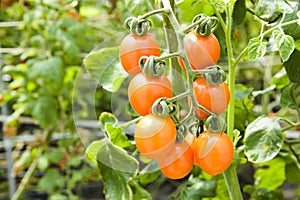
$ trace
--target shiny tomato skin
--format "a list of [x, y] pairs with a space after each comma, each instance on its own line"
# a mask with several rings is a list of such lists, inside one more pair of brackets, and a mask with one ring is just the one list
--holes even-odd
[[164, 156], [159, 159], [158, 160], [158, 164], [161, 169], [161, 172], [166, 176], [171, 179], [180, 179], [186, 176], [191, 170], [193, 166], [194, 160], [194, 154], [192, 148], [189, 143], [185, 142], [187, 141], [183, 141], [179, 143], [176, 143], [172, 149]]
[[172, 88], [171, 83], [168, 78], [164, 75], [160, 77], [155, 78], [151, 78], [147, 76], [142, 73], [140, 73], [134, 77], [133, 78], [130, 82], [128, 88], [128, 93], [129, 101], [134, 110], [139, 114], [143, 116], [147, 115], [147, 114], [151, 113], [153, 103], [159, 98], [161, 97], [165, 97], [169, 98], [172, 97]]
[[[195, 159], [196, 159], [195, 163], [203, 170], [207, 173], [211, 175], [216, 175], [221, 173], [225, 171], [230, 165], [233, 159], [234, 153], [234, 147], [232, 142], [228, 135], [224, 133], [210, 133], [206, 131], [205, 131], [198, 136], [196, 145], [195, 146]], [[204, 144], [208, 142], [209, 138], [209, 134], [220, 134], [219, 138], [215, 144], [214, 143], [213, 147], [208, 147], [211, 149], [210, 150], [204, 157], [200, 157]]]
[[122, 65], [126, 72], [132, 76], [133, 76], [141, 72], [141, 70], [139, 66], [139, 60], [141, 56], [159, 56], [160, 54], [160, 48], [158, 42], [152, 34], [148, 33], [146, 35], [140, 36], [132, 34], [128, 34], [122, 41], [120, 45], [119, 52], [119, 57]]
[[[229, 89], [226, 83], [223, 83], [215, 85], [211, 85], [206, 82], [203, 78], [199, 78], [194, 81], [193, 86], [195, 96], [197, 101], [199, 105], [201, 105], [207, 109], [212, 112], [220, 115], [221, 114], [225, 111], [228, 105], [230, 98], [230, 94]], [[197, 115], [201, 118], [207, 118], [209, 115], [203, 111], [197, 108], [196, 107], [195, 111]]]
[[[193, 31], [190, 31], [184, 38], [184, 46], [187, 56], [192, 68], [195, 69], [202, 69], [209, 66], [213, 65], [217, 63], [220, 56], [220, 45], [217, 38], [216, 38], [214, 34], [210, 34], [209, 36], [202, 36], [197, 33]], [[182, 58], [179, 58], [180, 65], [185, 69], [186, 69], [183, 62]]]
[[137, 124], [134, 137], [135, 137], [136, 146], [140, 153], [147, 158], [152, 159], [157, 159], [164, 155], [173, 148], [176, 140], [176, 126], [171, 118], [162, 118], [152, 114], [143, 117]]

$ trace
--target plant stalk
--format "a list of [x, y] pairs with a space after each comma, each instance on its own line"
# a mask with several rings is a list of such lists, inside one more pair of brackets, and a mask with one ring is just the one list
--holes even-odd
[[[232, 10], [234, 9], [227, 4], [226, 9], [226, 25], [224, 25], [223, 20], [220, 14], [217, 9], [215, 9], [218, 17], [221, 22], [222, 27], [224, 31], [226, 40], [227, 48], [229, 71], [229, 77], [228, 79], [230, 95], [230, 101], [228, 106], [227, 117], [227, 133], [232, 140], [233, 140], [234, 121], [235, 120], [234, 116], [235, 112], [235, 100], [234, 96], [235, 86], [235, 77], [236, 65], [234, 60], [231, 34], [232, 24], [231, 17], [232, 19]], [[231, 200], [243, 200], [238, 179], [235, 166], [231, 165], [223, 174], [227, 187], [229, 194]]]

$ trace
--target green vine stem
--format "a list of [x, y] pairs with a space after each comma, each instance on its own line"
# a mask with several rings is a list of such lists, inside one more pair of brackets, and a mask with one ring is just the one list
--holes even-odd
[[[226, 24], [221, 15], [215, 6], [215, 11], [225, 35], [226, 42], [227, 46], [228, 61], [229, 69], [229, 75], [228, 79], [230, 94], [231, 98], [228, 106], [227, 117], [227, 133], [233, 141], [234, 133], [233, 135], [234, 128], [235, 98], [234, 100], [235, 80], [235, 76], [236, 66], [233, 54], [232, 40], [231, 36], [232, 22], [232, 16], [233, 8], [230, 4], [226, 4], [226, 10], [225, 8], [226, 16]], [[243, 200], [238, 179], [235, 166], [231, 165], [223, 174], [227, 187], [229, 194], [231, 200]]]

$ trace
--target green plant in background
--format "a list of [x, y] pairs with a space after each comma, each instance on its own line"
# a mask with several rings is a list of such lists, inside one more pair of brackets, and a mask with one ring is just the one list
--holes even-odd
[[[14, 198], [19, 199], [26, 188], [30, 188], [51, 193], [50, 199], [74, 199], [79, 198], [74, 189], [83, 182], [99, 180], [104, 183], [104, 196], [108, 199], [242, 199], [241, 194], [252, 199], [283, 199], [283, 194], [280, 188], [285, 182], [298, 184], [297, 194], [299, 199], [300, 166], [299, 157], [299, 138], [290, 138], [287, 131], [296, 129], [300, 122], [299, 103], [300, 83], [299, 72], [299, 41], [300, 37], [299, 6], [296, 1], [272, 0], [241, 0], [217, 1], [213, 0], [155, 1], [112, 0], [103, 2], [75, 1], [63, 1], [53, 2], [43, 1], [16, 3], [11, 7], [1, 10], [0, 17], [2, 21], [22, 21], [18, 27], [0, 29], [1, 46], [15, 49], [2, 57], [2, 61], [5, 66], [0, 73], [12, 76], [5, 91], [1, 91], [0, 104], [7, 103], [13, 111], [5, 125], [6, 131], [17, 127], [19, 117], [23, 115], [31, 115], [44, 132], [42, 139], [25, 151], [15, 165], [15, 171], [28, 170]], [[183, 71], [178, 61], [178, 56], [186, 58], [184, 51], [177, 53], [178, 45], [193, 19], [199, 13], [218, 19], [219, 25], [214, 33], [220, 44], [220, 58], [217, 64], [226, 71], [230, 94], [229, 108], [222, 117], [227, 118], [227, 133], [231, 138], [235, 148], [235, 155], [230, 167], [222, 174], [211, 176], [195, 164], [188, 176], [178, 181], [168, 179], [161, 172], [157, 163], [140, 155], [133, 140], [131, 127], [141, 119], [130, 106], [127, 95], [128, 75], [123, 69], [119, 59], [119, 47], [123, 38], [128, 34], [122, 24], [126, 18], [134, 16], [140, 19], [150, 19], [152, 24], [151, 32], [157, 37], [162, 56], [153, 61], [164, 60], [166, 65], [165, 73], [171, 81], [173, 93], [183, 95], [165, 102], [172, 103], [180, 99], [179, 104], [188, 111], [188, 103], [181, 99], [192, 92], [186, 90], [185, 85], [189, 72]], [[92, 162], [82, 160], [84, 148], [76, 134], [68, 135], [50, 145], [47, 141], [52, 141], [51, 136], [54, 131], [74, 133], [73, 111], [76, 110], [76, 118], [91, 119], [92, 113], [99, 117], [100, 129], [106, 135], [104, 139], [95, 141], [86, 149], [86, 155]], [[238, 183], [236, 170], [240, 176], [250, 173], [244, 169], [251, 165], [254, 182]], [[176, 185], [173, 191], [160, 193], [160, 189], [167, 184]], [[85, 73], [80, 68], [84, 56], [83, 67], [93, 80], [85, 80]], [[36, 169], [43, 173], [42, 178], [32, 178]], [[174, 117], [176, 125], [185, 113]], [[96, 90], [85, 90], [94, 84], [98, 84]], [[183, 130], [178, 129], [178, 140], [182, 139]], [[197, 137], [203, 127], [202, 120], [197, 131]], [[97, 171], [91, 171], [95, 164], [99, 167]], [[72, 97], [75, 103], [72, 111]], [[216, 70], [208, 70], [208, 74]], [[197, 122], [199, 118], [191, 118]], [[188, 119], [185, 124], [192, 123]], [[187, 67], [187, 60], [183, 59]]]
[[[28, 146], [24, 152], [15, 158], [14, 170], [15, 176], [26, 170], [26, 174], [12, 199], [21, 199], [25, 190], [30, 189], [47, 192], [50, 199], [79, 199], [80, 191], [73, 191], [86, 181], [90, 182], [98, 175], [94, 174], [94, 165], [82, 158], [84, 151], [81, 141], [75, 131], [72, 109], [72, 99], [74, 95], [80, 104], [76, 105], [81, 108], [81, 116], [88, 116], [88, 102], [92, 101], [91, 97], [73, 94], [73, 86], [76, 75], [81, 66], [83, 57], [94, 48], [95, 44], [105, 39], [108, 34], [102, 34], [94, 24], [92, 17], [99, 14], [100, 9], [92, 8], [96, 3], [90, 3], [74, 1], [59, 1], [55, 2], [37, 1], [11, 2], [9, 6], [1, 8], [1, 21], [5, 21], [0, 32], [2, 49], [6, 50], [1, 58], [1, 75], [11, 78], [5, 83], [6, 89], [0, 92], [1, 96], [0, 106], [6, 104], [11, 112], [3, 126], [4, 133], [7, 137], [16, 135], [20, 117], [25, 116], [30, 116], [41, 131], [37, 130], [36, 141]], [[109, 94], [98, 88], [96, 96], [103, 100], [96, 105], [99, 112], [110, 109]], [[45, 175], [41, 178], [35, 178], [36, 170]], [[54, 141], [53, 136], [56, 132], [60, 133], [60, 139]], [[110, 8], [98, 5], [105, 13]], [[92, 16], [90, 11], [97, 11]], [[110, 21], [106, 25], [115, 23]]]
[[[226, 115], [227, 119], [227, 132], [235, 146], [235, 156], [231, 165], [222, 175], [212, 176], [195, 166], [187, 179], [183, 179], [177, 190], [166, 198], [173, 199], [242, 199], [241, 191], [252, 199], [282, 199], [283, 195], [279, 188], [285, 181], [292, 183], [299, 183], [299, 177], [292, 177], [290, 173], [299, 174], [299, 138], [289, 138], [286, 134], [288, 130], [296, 129], [300, 125], [299, 102], [299, 58], [298, 54], [299, 24], [299, 6], [297, 2], [276, 0], [272, 1], [261, 0], [257, 1], [234, 0], [230, 1], [173, 1], [163, 0], [154, 4], [147, 3], [143, 1], [135, 2], [129, 0], [125, 2], [132, 14], [137, 17], [137, 24], [141, 23], [139, 28], [132, 30], [142, 34], [144, 20], [149, 18], [155, 21], [157, 18], [149, 16], [162, 14], [163, 25], [165, 29], [168, 50], [160, 57], [156, 57], [148, 63], [158, 62], [163, 59], [171, 58], [167, 63], [179, 73], [183, 74], [184, 79], [174, 77], [173, 71], [169, 71], [174, 89], [186, 84], [178, 80], [187, 81], [187, 91], [183, 95], [189, 94], [192, 102], [194, 97], [190, 90], [191, 82], [189, 63], [187, 62], [188, 50], [184, 53], [182, 42], [185, 31], [179, 25], [178, 21], [188, 28], [201, 23], [196, 20], [190, 27], [186, 23], [199, 13], [216, 16], [220, 24], [219, 28], [215, 32], [221, 44], [221, 57], [219, 64], [227, 66], [228, 74], [227, 80], [231, 97]], [[142, 149], [134, 150], [135, 145], [126, 134], [126, 128], [140, 119], [139, 117], [124, 125], [120, 125], [116, 117], [107, 113], [102, 113], [99, 119], [102, 129], [105, 133], [105, 138], [94, 142], [89, 146], [86, 152], [87, 157], [97, 163], [105, 186], [104, 193], [108, 199], [148, 199], [157, 198], [154, 191], [144, 189], [152, 182], [160, 184], [156, 179], [159, 175], [159, 168], [156, 162], [147, 160], [136, 153]], [[126, 76], [118, 60], [119, 48], [117, 44], [116, 47], [104, 47], [98, 51], [90, 53], [84, 60], [84, 66], [93, 78], [97, 78], [102, 75], [98, 83], [105, 88], [115, 88], [110, 92], [117, 92]], [[254, 168], [254, 183], [241, 188], [237, 178], [236, 169], [241, 169], [250, 162]], [[262, 76], [254, 78], [262, 80], [262, 86], [238, 75], [237, 71], [250, 75], [258, 69]], [[270, 103], [279, 104], [281, 109], [275, 115], [271, 113]], [[182, 71], [177, 60], [178, 56], [182, 57], [187, 68], [186, 72]], [[261, 66], [266, 65], [266, 69], [247, 67], [247, 63], [253, 64], [262, 62]], [[277, 62], [263, 63], [267, 55], [280, 61]], [[169, 103], [175, 100], [167, 98], [161, 102]], [[203, 27], [209, 29], [213, 22]], [[178, 95], [175, 99], [179, 100], [183, 96]], [[112, 73], [108, 76], [109, 71], [114, 71], [119, 73]], [[237, 85], [237, 80], [245, 82]], [[145, 182], [144, 177], [148, 177], [149, 181]], [[160, 105], [162, 114], [164, 105]], [[136, 23], [131, 17], [131, 24]], [[192, 106], [198, 107], [193, 101]], [[206, 73], [200, 70], [196, 73]], [[177, 129], [179, 135], [179, 139], [181, 130]], [[139, 65], [144, 65], [142, 60]], [[122, 39], [118, 39], [120, 45]], [[116, 188], [115, 182], [119, 183]]]

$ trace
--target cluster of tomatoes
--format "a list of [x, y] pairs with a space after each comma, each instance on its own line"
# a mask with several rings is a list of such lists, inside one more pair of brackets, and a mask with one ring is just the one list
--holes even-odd
[[[154, 77], [148, 75], [142, 71], [141, 67], [145, 62], [141, 57], [159, 57], [161, 52], [158, 42], [154, 36], [148, 32], [142, 35], [138, 35], [131, 32], [122, 40], [119, 51], [120, 61], [123, 67], [129, 75], [133, 76], [128, 88], [128, 93], [129, 101], [132, 107], [142, 118], [137, 124], [135, 131], [135, 138], [136, 146], [140, 153], [147, 158], [152, 159], [156, 159], [163, 174], [170, 178], [175, 179], [182, 178], [188, 174], [194, 165], [198, 165], [206, 172], [212, 175], [218, 174], [227, 169], [233, 159], [234, 149], [231, 139], [223, 131], [216, 133], [207, 130], [203, 132], [197, 137], [193, 134], [186, 134], [185, 138], [179, 142], [176, 141], [178, 129], [174, 121], [171, 117], [161, 117], [152, 112], [152, 108], [155, 101], [160, 98], [171, 98], [173, 95], [171, 82], [164, 74]], [[189, 31], [184, 38], [184, 46], [188, 61], [193, 70], [200, 70], [217, 63], [220, 55], [220, 46], [216, 37], [212, 33], [208, 36], [202, 36], [195, 31]], [[229, 100], [229, 91], [226, 83], [214, 84], [210, 84], [201, 76], [193, 80], [193, 92], [197, 103], [212, 113], [219, 115], [223, 113], [227, 107]], [[193, 109], [200, 119], [205, 119], [210, 115], [198, 108]], [[187, 69], [182, 58], [178, 57], [182, 70], [186, 71]]]

